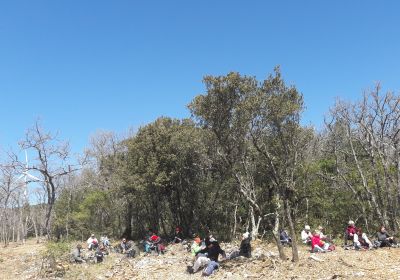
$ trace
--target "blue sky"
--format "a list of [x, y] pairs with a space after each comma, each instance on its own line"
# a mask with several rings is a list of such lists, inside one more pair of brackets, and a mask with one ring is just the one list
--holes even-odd
[[262, 79], [270, 73], [276, 65], [280, 65], [286, 81], [295, 85], [304, 95], [307, 108], [302, 122], [320, 127], [325, 115], [337, 96], [352, 100], [359, 98], [363, 90], [372, 87], [376, 81], [382, 81], [385, 90], [399, 91], [400, 87], [400, 31], [398, 20], [400, 1], [368, 1], [364, 0], [306, 1], [210, 1], [134, 1], [14, 0], [0, 2], [0, 147], [6, 148], [15, 145], [23, 136], [26, 129], [39, 117], [46, 129], [59, 132], [61, 138], [70, 140], [74, 152], [80, 152], [87, 145], [89, 137], [101, 129], [123, 132], [150, 122], [162, 115], [181, 118], [190, 116], [186, 106], [195, 95], [204, 92], [202, 77], [207, 74], [218, 75], [236, 71]]

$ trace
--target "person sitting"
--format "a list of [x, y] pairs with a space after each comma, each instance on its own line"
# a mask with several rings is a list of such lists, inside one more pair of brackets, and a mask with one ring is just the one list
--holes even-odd
[[157, 236], [155, 232], [153, 232], [150, 238], [150, 240], [152, 244], [150, 248], [151, 249], [155, 249], [155, 251], [159, 254], [164, 254], [165, 248], [161, 241], [162, 241], [161, 237]]
[[385, 228], [385, 226], [381, 226], [380, 230], [377, 234], [378, 241], [380, 242], [380, 247], [393, 247], [397, 246], [397, 244], [393, 236], [390, 236], [387, 232]]
[[83, 259], [81, 250], [82, 248], [81, 244], [78, 244], [74, 250], [72, 254], [73, 258], [73, 261], [77, 263], [82, 263], [86, 261]]
[[305, 225], [305, 226], [301, 233], [301, 237], [303, 244], [311, 245], [311, 241], [312, 235], [310, 230], [310, 226], [309, 225]]
[[344, 245], [347, 246], [347, 242], [350, 240], [353, 241], [354, 239], [354, 234], [356, 234], [357, 228], [356, 229], [354, 221], [350, 220], [348, 223], [348, 226], [345, 231], [344, 237]]
[[332, 242], [333, 241], [329, 238], [330, 237], [326, 235], [324, 231], [326, 230], [321, 226], [318, 226], [318, 231], [320, 232], [320, 236], [321, 240], [322, 240], [331, 244]]
[[241, 256], [248, 258], [252, 257], [251, 256], [251, 237], [249, 233], [250, 232], [246, 232], [242, 235], [242, 239], [239, 250], [234, 251], [230, 254], [228, 259], [233, 259], [238, 257]]
[[199, 237], [195, 237], [193, 243], [191, 247], [191, 252], [194, 257], [201, 249], [202, 249], [200, 243], [201, 245], [201, 239]]
[[357, 228], [357, 230], [355, 234], [354, 235], [353, 244], [354, 242], [354, 247], [356, 250], [363, 249], [371, 249], [373, 248], [373, 244], [372, 243], [369, 239], [365, 233], [363, 233], [361, 228]]
[[329, 246], [331, 245], [327, 242], [324, 242], [320, 237], [320, 233], [318, 230], [314, 230], [313, 234], [312, 235], [311, 242], [312, 252], [318, 253], [319, 252], [325, 252], [329, 251]]
[[282, 229], [280, 233], [280, 241], [282, 245], [291, 245], [292, 240], [291, 239], [288, 234], [286, 230]]
[[201, 267], [206, 266], [203, 272], [203, 276], [208, 276], [212, 274], [215, 270], [219, 268], [219, 264], [218, 259], [220, 253], [225, 260], [226, 256], [224, 249], [223, 251], [217, 241], [210, 241], [210, 238], [206, 238], [206, 248], [199, 251], [196, 255], [198, 255], [193, 267], [188, 266], [188, 272], [193, 273], [197, 272]]
[[96, 235], [92, 234], [91, 235], [87, 241], [88, 247], [89, 250], [93, 250], [97, 248], [98, 246], [98, 241], [95, 236]]
[[126, 238], [123, 238], [120, 244], [121, 250], [122, 250], [122, 254], [126, 254], [128, 258], [129, 257], [135, 257], [136, 251], [132, 248], [132, 244], [129, 242], [127, 242]]
[[96, 262], [97, 263], [103, 262], [104, 256], [104, 246], [102, 245], [98, 246], [97, 246], [95, 254]]
[[175, 236], [173, 242], [174, 243], [181, 243], [184, 239], [182, 229], [180, 227], [176, 227], [175, 232]]
[[107, 236], [102, 236], [100, 239], [101, 243], [106, 247], [107, 247], [107, 248], [111, 246], [111, 244]]
[[144, 238], [143, 247], [144, 245], [144, 252], [146, 253], [150, 253], [151, 251], [152, 243], [150, 239], [153, 234], [153, 231], [150, 229], [149, 229], [146, 234]]

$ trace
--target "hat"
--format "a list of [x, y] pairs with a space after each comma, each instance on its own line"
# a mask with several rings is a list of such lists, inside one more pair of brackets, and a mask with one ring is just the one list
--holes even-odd
[[355, 224], [354, 221], [351, 220], [347, 223], [350, 225], [354, 225]]
[[309, 231], [310, 230], [310, 226], [309, 225], [305, 225], [304, 229]]
[[244, 232], [246, 233], [242, 233], [244, 234], [242, 235], [244, 239], [247, 239], [249, 236], [249, 232]]
[[92, 232], [91, 237], [95, 237], [95, 236]]

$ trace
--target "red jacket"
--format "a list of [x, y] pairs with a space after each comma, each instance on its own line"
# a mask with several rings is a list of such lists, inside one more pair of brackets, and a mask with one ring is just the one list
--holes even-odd
[[350, 235], [350, 234], [353, 235], [357, 232], [357, 228], [354, 226], [349, 225], [346, 230], [347, 234]]
[[314, 247], [317, 245], [322, 248], [324, 243], [321, 241], [320, 236], [319, 234], [315, 234], [317, 235], [313, 235], [311, 239], [311, 242], [312, 250], [314, 250]]

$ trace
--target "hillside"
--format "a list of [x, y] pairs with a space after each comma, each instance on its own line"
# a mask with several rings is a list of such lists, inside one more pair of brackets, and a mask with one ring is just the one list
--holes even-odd
[[[209, 278], [214, 279], [383, 279], [400, 279], [400, 268], [397, 263], [400, 256], [400, 249], [383, 249], [368, 251], [348, 251], [338, 248], [335, 252], [315, 255], [316, 259], [312, 259], [306, 247], [300, 247], [300, 261], [298, 265], [294, 265], [290, 261], [282, 262], [277, 259], [274, 246], [257, 242], [254, 246], [254, 257], [250, 259], [240, 259], [222, 262], [219, 271]], [[65, 274], [49, 273], [40, 272], [42, 261], [42, 253], [46, 247], [44, 243], [39, 244], [29, 241], [25, 246], [11, 246], [2, 250], [0, 254], [0, 279], [104, 279], [203, 279], [200, 273], [193, 275], [186, 274], [186, 266], [192, 262], [192, 257], [179, 245], [169, 246], [167, 254], [160, 256], [140, 256], [133, 259], [128, 259], [118, 254], [112, 254], [101, 264], [86, 264], [78, 265], [65, 263], [59, 266], [59, 270], [65, 270]], [[233, 248], [235, 244], [222, 244], [227, 251]]]

